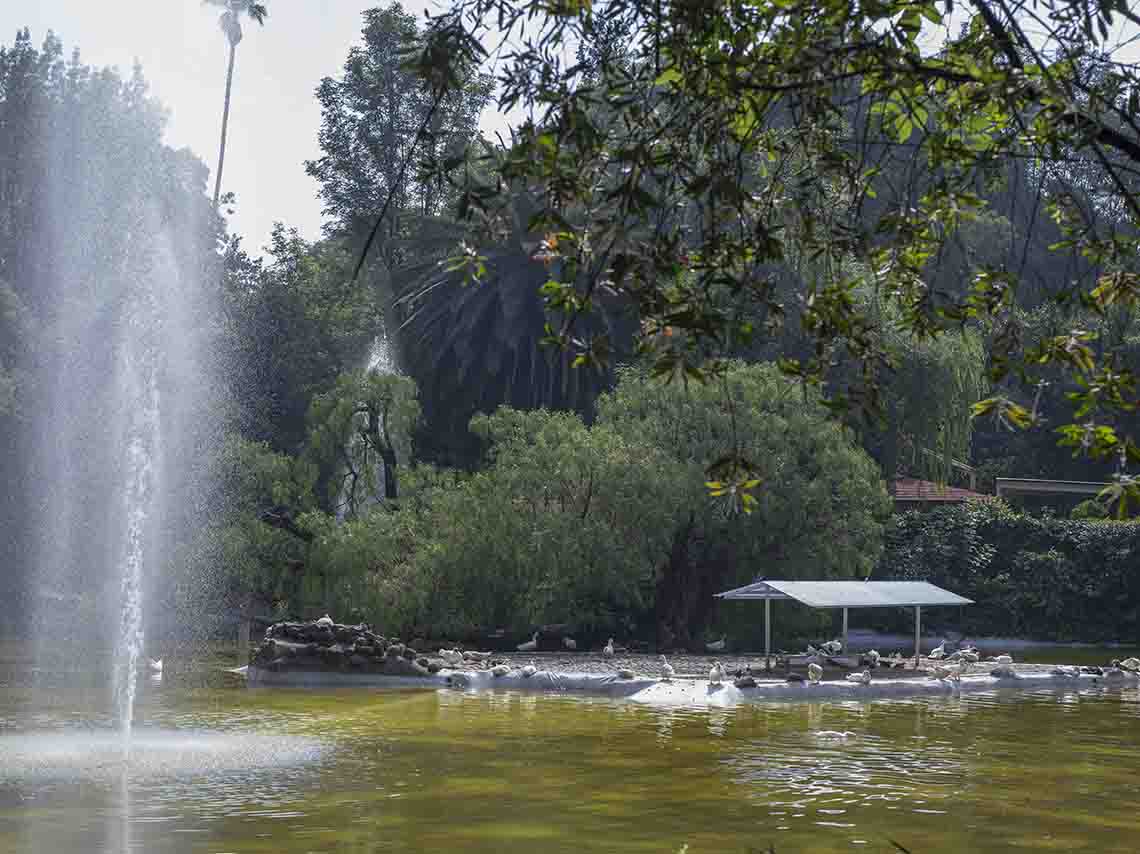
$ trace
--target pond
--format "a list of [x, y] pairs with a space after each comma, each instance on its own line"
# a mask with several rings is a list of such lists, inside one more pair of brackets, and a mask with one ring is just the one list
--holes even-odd
[[[1133, 689], [989, 694], [860, 703], [771, 703], [726, 709], [658, 709], [634, 702], [508, 693], [252, 690], [211, 661], [169, 668], [160, 684], [144, 678], [135, 745], [126, 765], [104, 720], [92, 713], [104, 688], [98, 676], [23, 673], [0, 665], [0, 852], [371, 852], [375, 851], [544, 852], [780, 852], [893, 851], [892, 839], [916, 854], [1004, 851], [1134, 852], [1140, 828], [1139, 690]], [[1075, 658], [1051, 649], [1055, 661]]]

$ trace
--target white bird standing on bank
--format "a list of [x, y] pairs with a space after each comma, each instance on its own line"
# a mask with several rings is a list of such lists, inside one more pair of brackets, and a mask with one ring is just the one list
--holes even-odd
[[534, 632], [530, 641], [517, 645], [516, 650], [522, 652], [532, 652], [537, 649], [538, 641], [538, 632]]
[[521, 672], [524, 678], [530, 678], [537, 672], [537, 668], [533, 660], [529, 664], [523, 667]]
[[951, 665], [935, 665], [929, 672], [932, 677], [942, 681], [950, 680], [956, 682], [960, 681], [961, 671], [957, 666]]
[[726, 636], [722, 634], [722, 636], [720, 640], [713, 642], [706, 643], [706, 650], [710, 652], [720, 652], [725, 650], [726, 646]]
[[867, 685], [871, 683], [871, 674], [869, 670], [863, 670], [862, 673], [848, 673], [846, 676], [846, 681], [856, 683]]
[[453, 649], [444, 649], [440, 648], [438, 652], [439, 657], [450, 667], [455, 667], [462, 666], [464, 661], [462, 653]]
[[577, 644], [575, 639], [568, 637], [563, 637], [563, 644], [566, 649], [573, 651], [577, 649]]
[[931, 651], [928, 657], [934, 660], [941, 660], [946, 654], [946, 642], [944, 639], [940, 645]]
[[158, 659], [148, 658], [147, 662], [149, 670], [154, 673], [162, 673], [163, 669], [163, 659]]
[[615, 655], [614, 645], [614, 641], [612, 637], [610, 637], [603, 649], [603, 655], [607, 658], [611, 658]]
[[823, 669], [818, 663], [810, 663], [808, 666], [808, 676], [811, 683], [816, 684], [822, 681]]
[[317, 627], [325, 627], [330, 628], [334, 626], [334, 622], [330, 616], [327, 614], [319, 618], [316, 622]]
[[714, 659], [709, 672], [709, 682], [712, 684], [721, 684], [725, 677], [725, 672], [719, 661]]
[[667, 661], [666, 656], [662, 654], [660, 657], [661, 663], [661, 668], [662, 676], [665, 681], [672, 681], [675, 675], [675, 670]]

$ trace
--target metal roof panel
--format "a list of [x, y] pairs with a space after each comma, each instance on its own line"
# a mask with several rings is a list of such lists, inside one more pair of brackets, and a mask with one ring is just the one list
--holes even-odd
[[757, 599], [793, 599], [814, 608], [907, 607], [914, 606], [943, 606], [973, 604], [971, 600], [926, 582], [916, 581], [795, 581], [765, 580], [717, 594], [717, 598], [736, 600]]

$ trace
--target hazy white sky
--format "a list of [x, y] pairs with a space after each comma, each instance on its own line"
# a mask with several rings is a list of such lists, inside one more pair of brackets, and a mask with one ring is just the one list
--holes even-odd
[[[244, 236], [247, 249], [257, 252], [266, 242], [275, 219], [297, 227], [307, 238], [319, 237], [321, 217], [315, 182], [304, 173], [303, 160], [318, 156], [317, 133], [320, 116], [313, 92], [322, 76], [338, 74], [351, 44], [359, 42], [363, 9], [388, 5], [388, 0], [265, 0], [270, 14], [264, 27], [245, 22], [245, 38], [238, 47], [223, 188], [238, 194], [230, 228]], [[191, 0], [0, 0], [0, 44], [11, 44], [18, 29], [28, 25], [38, 45], [50, 28], [61, 38], [67, 51], [79, 46], [84, 61], [95, 66], [113, 65], [128, 74], [136, 58], [141, 62], [152, 91], [170, 112], [166, 142], [177, 148], [188, 146], [214, 170], [216, 163], [228, 46], [217, 24], [218, 10]], [[431, 0], [405, 0], [403, 8], [420, 17]]]

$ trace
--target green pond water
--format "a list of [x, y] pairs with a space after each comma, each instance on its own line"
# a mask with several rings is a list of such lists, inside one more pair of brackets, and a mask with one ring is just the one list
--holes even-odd
[[1013, 851], [1136, 852], [1140, 847], [1140, 691], [1001, 693], [891, 702], [750, 705], [721, 710], [653, 708], [627, 701], [502, 693], [251, 690], [213, 661], [169, 671], [159, 684], [143, 676], [135, 743], [128, 763], [99, 713], [107, 688], [99, 675], [22, 672], [10, 663], [0, 667], [0, 852], [351, 852], [396, 851], [521, 852], [778, 852], [893, 851], [892, 839], [916, 854]]

